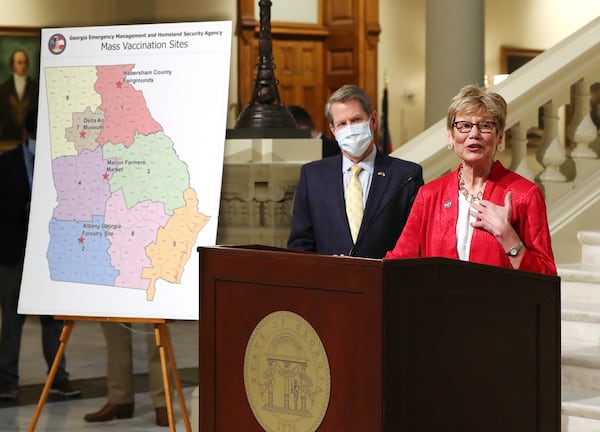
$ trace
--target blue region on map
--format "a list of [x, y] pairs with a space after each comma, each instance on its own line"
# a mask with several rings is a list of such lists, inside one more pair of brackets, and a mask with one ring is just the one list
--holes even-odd
[[59, 221], [52, 217], [50, 224], [50, 242], [47, 256], [50, 267], [50, 275], [52, 280], [113, 286], [120, 272], [111, 265], [108, 249], [111, 245], [101, 228], [104, 222], [104, 218], [100, 216], [94, 216], [92, 221]]

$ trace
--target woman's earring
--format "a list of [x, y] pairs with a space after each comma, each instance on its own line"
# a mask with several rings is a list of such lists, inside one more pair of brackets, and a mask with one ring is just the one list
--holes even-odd
[[447, 146], [448, 150], [452, 150], [453, 148], [453, 143], [449, 142], [448, 142]]
[[497, 149], [498, 152], [502, 152], [505, 148], [504, 142], [500, 142], [502, 143], [498, 144]]

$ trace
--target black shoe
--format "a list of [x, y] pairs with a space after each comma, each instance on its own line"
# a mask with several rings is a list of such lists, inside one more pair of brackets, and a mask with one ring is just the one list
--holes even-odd
[[65, 397], [76, 397], [81, 395], [81, 391], [72, 387], [69, 381], [54, 382], [50, 389], [48, 393]]
[[18, 386], [19, 385], [10, 383], [2, 382], [4, 383], [0, 383], [0, 400], [15, 400], [18, 394]]

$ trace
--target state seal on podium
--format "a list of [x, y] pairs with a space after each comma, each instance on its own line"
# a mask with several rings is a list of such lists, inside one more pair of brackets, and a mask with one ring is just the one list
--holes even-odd
[[266, 432], [314, 432], [321, 425], [329, 404], [331, 379], [328, 359], [323, 343], [310, 323], [298, 314], [288, 311], [278, 311], [265, 316], [255, 327], [249, 339], [246, 349], [244, 363], [244, 380], [246, 395], [254, 416]]

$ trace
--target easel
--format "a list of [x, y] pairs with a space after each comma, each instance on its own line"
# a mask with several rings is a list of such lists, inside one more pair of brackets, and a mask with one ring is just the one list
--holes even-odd
[[167, 325], [167, 319], [127, 318], [72, 317], [64, 316], [55, 316], [55, 320], [63, 320], [65, 323], [60, 338], [60, 345], [48, 375], [30, 425], [29, 432], [34, 431], [56, 373], [65, 350], [75, 322], [75, 320], [84, 321], [102, 321], [136, 323], [145, 323], [154, 324], [154, 331], [156, 342], [160, 355], [163, 381], [165, 393], [168, 417], [170, 431], [175, 431], [175, 426], [172, 401], [169, 382], [168, 367], [170, 365], [173, 378], [183, 417], [187, 432], [191, 432], [191, 426], [181, 385], [179, 374], [176, 365], [169, 331]]

